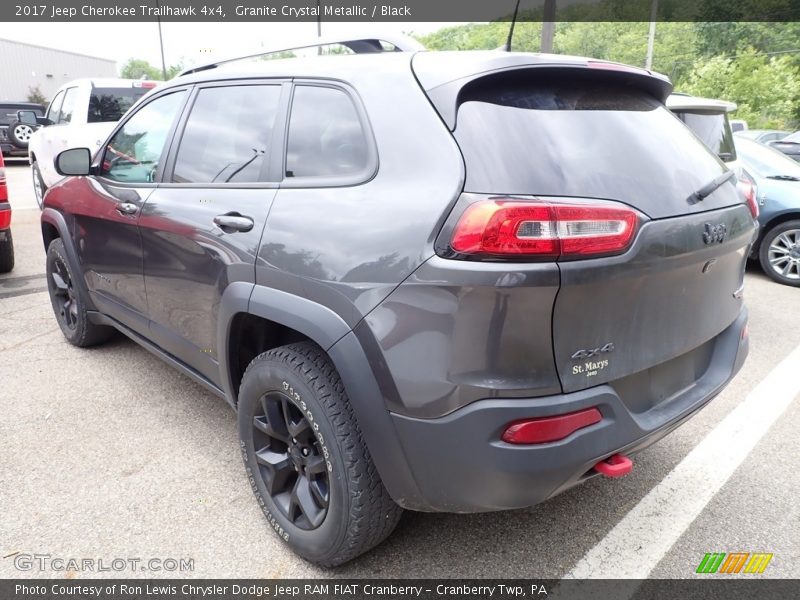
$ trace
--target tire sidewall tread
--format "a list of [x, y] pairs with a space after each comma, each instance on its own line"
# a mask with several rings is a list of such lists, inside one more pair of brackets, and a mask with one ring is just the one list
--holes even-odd
[[[372, 462], [339, 376], [325, 353], [316, 344], [304, 342], [281, 347], [263, 353], [251, 361], [244, 374], [239, 394], [239, 427], [241, 450], [251, 487], [270, 525], [284, 542], [304, 558], [323, 566], [335, 566], [347, 561], [377, 545], [393, 531], [402, 512], [388, 495]], [[330, 501], [325, 521], [316, 530], [304, 531], [290, 523], [276, 507], [267, 494], [260, 476], [253, 474], [258, 467], [252, 452], [252, 419], [261, 396], [274, 389], [281, 391], [285, 383], [292, 392], [292, 401], [299, 407], [314, 428], [329, 465]]]

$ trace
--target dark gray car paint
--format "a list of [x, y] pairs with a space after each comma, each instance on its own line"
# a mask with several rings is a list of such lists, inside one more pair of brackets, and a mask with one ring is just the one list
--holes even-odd
[[[551, 316], [564, 267], [554, 263], [483, 263], [447, 260], [435, 255], [435, 240], [464, 187], [464, 164], [457, 144], [410, 71], [410, 54], [266, 62], [258, 73], [228, 75], [222, 70], [182, 77], [171, 86], [187, 87], [210, 82], [296, 77], [319, 80], [326, 85], [346, 85], [369, 116], [368, 126], [380, 149], [378, 173], [368, 179], [344, 185], [319, 180], [318, 187], [230, 186], [225, 189], [181, 189], [161, 182], [170, 158], [156, 175], [157, 201], [141, 200], [143, 219], [164, 218], [163, 223], [143, 225], [144, 257], [136, 258], [136, 243], [131, 244], [131, 261], [112, 276], [141, 273], [142, 278], [165, 276], [158, 301], [164, 308], [160, 322], [147, 321], [158, 336], [125, 324], [126, 315], [98, 305], [94, 321], [112, 324], [216, 393], [224, 393], [235, 407], [236, 391], [229, 362], [230, 325], [236, 314], [253, 314], [294, 329], [326, 349], [340, 375], [378, 471], [393, 498], [403, 506], [423, 510], [461, 510], [453, 494], [474, 493], [474, 498], [461, 498], [465, 510], [492, 510], [504, 503], [458, 484], [463, 469], [455, 463], [439, 474], [438, 488], [450, 488], [453, 493], [431, 488], [430, 471], [418, 464], [422, 449], [466, 464], [496, 460], [486, 441], [497, 433], [499, 419], [470, 442], [454, 428], [455, 447], [443, 448], [451, 433], [435, 425], [470, 411], [480, 423], [484, 408], [505, 418], [559, 411], [575, 397], [560, 395], [561, 385], [553, 355]], [[562, 444], [584, 466], [617, 443], [636, 444], [667, 431], [714, 395], [719, 387], [698, 385], [690, 400], [673, 403], [675, 415], [639, 440], [628, 439], [638, 430], [605, 428], [603, 445]], [[97, 176], [70, 178], [49, 191], [43, 221], [57, 223], [71, 259], [78, 265], [70, 198], [97, 190]], [[220, 199], [238, 199], [217, 206], [238, 211], [259, 202], [265, 207], [252, 231], [263, 229], [263, 236], [218, 233], [206, 223], [212, 212], [197, 209], [195, 202], [212, 190]], [[552, 495], [550, 483], [563, 488], [575, 474], [562, 470], [556, 482], [536, 478], [552, 467], [526, 459], [536, 453], [515, 448], [516, 468], [529, 475], [518, 480], [518, 494], [532, 500]], [[189, 326], [178, 316], [188, 290], [166, 284], [169, 277], [203, 292], [217, 318], [212, 327], [191, 318]], [[474, 73], [536, 62], [535, 58], [477, 56], [468, 68]], [[449, 353], [423, 365], [433, 336], [443, 339], [450, 333], [459, 338], [439, 346]], [[718, 359], [729, 377], [746, 355], [746, 340], [738, 351]], [[714, 343], [723, 346], [740, 332], [746, 318], [743, 312], [727, 337], [722, 333]], [[695, 226], [680, 230], [687, 248], [694, 246]], [[422, 372], [431, 378], [421, 390], [414, 385]], [[161, 246], [162, 256], [148, 263], [148, 252]], [[604, 386], [581, 393], [584, 399], [603, 393]], [[174, 89], [168, 84], [140, 102]], [[89, 301], [107, 300], [106, 295], [92, 292]], [[517, 506], [502, 488], [506, 507]], [[197, 358], [198, 349], [209, 355], [205, 361]], [[136, 186], [120, 186], [144, 196]], [[409, 430], [411, 421], [424, 427]], [[411, 441], [419, 433], [419, 448]]]

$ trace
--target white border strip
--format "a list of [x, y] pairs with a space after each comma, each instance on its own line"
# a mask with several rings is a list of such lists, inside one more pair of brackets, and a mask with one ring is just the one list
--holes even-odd
[[734, 410], [718, 425], [596, 545], [565, 575], [564, 579], [605, 578], [646, 578], [710, 501], [800, 392], [800, 346], [798, 346], [762, 380]]

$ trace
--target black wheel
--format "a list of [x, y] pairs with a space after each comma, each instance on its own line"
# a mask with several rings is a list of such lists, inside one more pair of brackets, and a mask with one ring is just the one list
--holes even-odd
[[36, 129], [30, 125], [19, 121], [15, 121], [8, 126], [8, 136], [11, 142], [17, 147], [21, 149], [27, 149], [29, 144], [30, 139]]
[[759, 258], [762, 268], [767, 275], [779, 283], [792, 286], [800, 286], [800, 220], [795, 220], [782, 223], [766, 232], [760, 246], [759, 253]]
[[313, 343], [298, 343], [268, 351], [255, 358], [246, 369], [239, 392], [238, 418], [241, 448], [251, 486], [270, 525], [295, 553], [315, 563], [329, 567], [344, 563], [376, 546], [394, 530], [402, 511], [390, 498], [375, 469], [338, 374], [323, 351]]
[[72, 344], [79, 347], [86, 347], [98, 344], [107, 340], [114, 333], [112, 328], [91, 323], [88, 318], [85, 307], [78, 291], [75, 287], [76, 280], [69, 265], [62, 240], [58, 238], [50, 243], [47, 253], [46, 271], [49, 294], [56, 318], [65, 337]]
[[0, 273], [5, 273], [10, 271], [14, 268], [15, 260], [12, 235], [10, 229], [4, 232], [0, 232]]
[[43, 208], [43, 198], [44, 194], [47, 189], [41, 176], [40, 170], [38, 166], [38, 162], [34, 161], [31, 167], [33, 186], [35, 199], [40, 210]]

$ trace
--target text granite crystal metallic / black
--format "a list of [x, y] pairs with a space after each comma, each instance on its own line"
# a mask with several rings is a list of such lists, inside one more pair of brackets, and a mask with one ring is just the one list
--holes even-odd
[[64, 179], [46, 192], [42, 221], [49, 286], [57, 319], [67, 340], [78, 346], [98, 345], [117, 329], [229, 402], [236, 411], [246, 473], [270, 527], [298, 554], [321, 565], [340, 565], [380, 543], [395, 527], [402, 510], [473, 512], [529, 507], [597, 474], [618, 478], [631, 470], [636, 453], [679, 426], [714, 398], [740, 369], [748, 351], [747, 314], [740, 291], [745, 263], [756, 229], [753, 214], [718, 160], [663, 104], [672, 87], [666, 78], [640, 69], [575, 57], [493, 52], [379, 52], [380, 40], [356, 40], [357, 54], [205, 66], [175, 78], [142, 98], [123, 118], [98, 153], [72, 148], [55, 159]]

